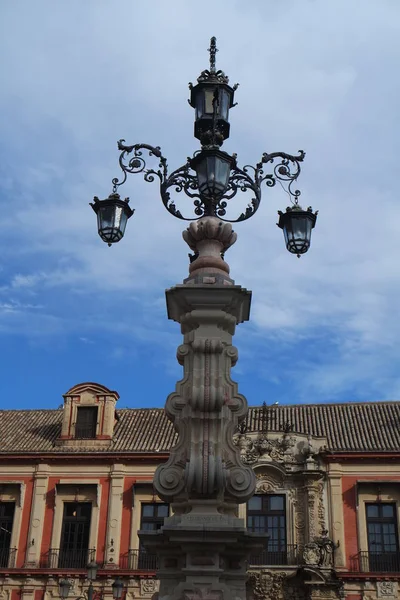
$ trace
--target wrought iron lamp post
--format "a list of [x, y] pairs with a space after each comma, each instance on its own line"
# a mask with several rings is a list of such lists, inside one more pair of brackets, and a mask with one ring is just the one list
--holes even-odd
[[[231, 370], [239, 357], [231, 341], [237, 325], [249, 319], [251, 292], [234, 283], [224, 258], [226, 250], [235, 243], [237, 237], [230, 223], [249, 219], [259, 208], [263, 181], [270, 188], [279, 181], [292, 199], [293, 206], [280, 215], [278, 226], [283, 229], [287, 250], [300, 256], [308, 250], [316, 217], [311, 208], [304, 210], [298, 204], [300, 192], [294, 188], [305, 154], [290, 155], [282, 152], [264, 153], [257, 165], [238, 168], [236, 157], [221, 150], [222, 142], [230, 136], [229, 111], [234, 105], [234, 93], [237, 86], [230, 87], [227, 76], [215, 66], [216, 40], [212, 37], [210, 47], [210, 68], [201, 73], [195, 86], [190, 85], [191, 95], [189, 102], [195, 110], [194, 135], [201, 141], [201, 149], [181, 167], [168, 174], [167, 162], [160, 149], [146, 144], [125, 145], [124, 140], [118, 142], [122, 179], [113, 178], [113, 191], [106, 200], [93, 199], [92, 207], [97, 215], [99, 236], [110, 245], [122, 239], [128, 219], [133, 215], [128, 198], [121, 199], [118, 190], [129, 174], [142, 173], [146, 182], [158, 180], [163, 204], [174, 217], [192, 222], [182, 236], [194, 254], [190, 255], [189, 276], [180, 284], [166, 291], [168, 318], [180, 323], [183, 340], [177, 351], [178, 362], [183, 366], [183, 376], [167, 399], [164, 411], [179, 435], [167, 462], [156, 469], [154, 487], [159, 497], [172, 505], [173, 516], [166, 518], [160, 531], [139, 531], [141, 543], [158, 557], [159, 598], [163, 600], [246, 600], [246, 559], [261, 550], [267, 541], [265, 535], [247, 532], [244, 520], [238, 517], [238, 505], [246, 502], [255, 492], [255, 476], [251, 467], [242, 463], [239, 448], [233, 444], [233, 434], [247, 416], [247, 402], [231, 377]], [[252, 192], [252, 200], [246, 209], [233, 219], [228, 218], [229, 202], [239, 192]], [[183, 192], [194, 201], [194, 215], [190, 217], [178, 210], [170, 195], [171, 191]], [[158, 160], [158, 169], [147, 168], [143, 155], [144, 151]], [[272, 165], [272, 173], [264, 173], [267, 165]]]
[[[87, 596], [87, 600], [94, 600], [95, 594], [94, 592], [93, 581], [96, 580], [98, 565], [94, 562], [90, 562], [87, 566], [87, 578], [89, 581]], [[72, 585], [69, 579], [64, 578], [59, 581], [59, 592], [61, 600], [67, 600]], [[124, 586], [119, 577], [112, 583], [113, 600], [120, 600], [123, 592]], [[86, 600], [85, 596], [80, 596], [75, 600]], [[96, 600], [100, 600], [98, 597]]]
[[[310, 208], [303, 210], [299, 204], [300, 191], [292, 188], [301, 172], [300, 164], [306, 155], [302, 150], [296, 156], [282, 152], [264, 153], [256, 166], [247, 165], [239, 169], [235, 155], [230, 155], [220, 149], [230, 132], [229, 111], [234, 105], [234, 94], [238, 85], [229, 86], [229, 80], [222, 70], [216, 70], [216, 39], [212, 37], [210, 47], [210, 68], [200, 74], [197, 85], [189, 84], [191, 95], [189, 103], [195, 110], [194, 136], [200, 140], [201, 149], [181, 167], [168, 174], [167, 159], [162, 155], [160, 147], [154, 147], [147, 144], [126, 145], [124, 140], [118, 141], [118, 148], [121, 152], [119, 162], [123, 175], [121, 180], [113, 178], [113, 192], [104, 201], [96, 197], [91, 205], [97, 215], [99, 236], [110, 246], [121, 240], [124, 234], [127, 222], [134, 212], [128, 204], [129, 198], [122, 199], [118, 192], [120, 186], [126, 182], [128, 174], [143, 173], [145, 181], [159, 180], [161, 199], [166, 209], [175, 217], [185, 220], [194, 220], [209, 216], [218, 217], [221, 221], [236, 222], [247, 220], [255, 214], [261, 203], [261, 187], [264, 181], [268, 187], [273, 187], [278, 180], [285, 187], [293, 206], [288, 208], [285, 213], [280, 212], [278, 226], [283, 229], [287, 250], [299, 256], [309, 249], [312, 229], [315, 225], [317, 213]], [[232, 219], [227, 218], [228, 203], [239, 191], [244, 192], [250, 191], [254, 196], [244, 212]], [[185, 194], [194, 200], [194, 216], [185, 217], [171, 199], [171, 189]], [[143, 157], [144, 150], [159, 160], [158, 169], [148, 168]], [[272, 165], [272, 173], [264, 173], [268, 165]]]

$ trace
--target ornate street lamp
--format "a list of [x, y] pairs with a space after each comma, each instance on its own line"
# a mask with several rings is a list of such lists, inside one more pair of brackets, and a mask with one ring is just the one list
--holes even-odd
[[[161, 598], [232, 598], [246, 600], [246, 559], [266, 546], [267, 538], [264, 534], [247, 531], [244, 520], [237, 516], [237, 505], [246, 503], [254, 493], [257, 483], [253, 469], [242, 461], [239, 449], [233, 442], [233, 432], [246, 418], [248, 408], [246, 400], [231, 377], [231, 370], [239, 357], [232, 341], [236, 326], [248, 320], [250, 315], [251, 292], [235, 283], [223, 255], [238, 238], [230, 223], [248, 220], [260, 206], [262, 184], [272, 187], [279, 181], [291, 199], [293, 206], [280, 215], [278, 226], [283, 229], [287, 250], [299, 256], [308, 250], [316, 216], [311, 209], [303, 210], [298, 203], [300, 192], [294, 188], [305, 154], [290, 155], [282, 152], [264, 153], [256, 166], [237, 167], [236, 155], [229, 155], [220, 148], [230, 132], [229, 111], [234, 105], [234, 94], [237, 86], [230, 87], [227, 76], [215, 68], [216, 40], [212, 37], [210, 48], [210, 69], [202, 72], [195, 87], [191, 86], [190, 105], [195, 108], [194, 132], [202, 147], [180, 167], [168, 175], [167, 162], [160, 149], [146, 144], [125, 145], [124, 140], [119, 140], [121, 179], [113, 178], [113, 193], [105, 200], [94, 199], [92, 206], [98, 217], [98, 228], [101, 238], [110, 245], [123, 238], [127, 221], [133, 214], [126, 197], [123, 201], [117, 191], [131, 173], [142, 173], [146, 182], [159, 181], [161, 199], [166, 209], [176, 218], [192, 221], [182, 235], [191, 250], [188, 278], [166, 291], [168, 318], [180, 323], [183, 340], [177, 351], [178, 363], [183, 366], [183, 376], [166, 400], [165, 413], [177, 433], [176, 443], [171, 447], [168, 460], [157, 467], [153, 481], [154, 489], [160, 499], [172, 506], [173, 516], [164, 518], [164, 525], [158, 530], [137, 532], [145, 550], [157, 555]], [[231, 200], [237, 192], [252, 192], [251, 203], [235, 218], [227, 218]], [[171, 198], [171, 191], [182, 192], [194, 201], [194, 216], [183, 215]], [[158, 168], [147, 168], [143, 153], [158, 159]], [[114, 598], [118, 598], [120, 585], [113, 585]], [[265, 173], [266, 165], [271, 165], [272, 173]]]
[[[89, 582], [87, 597], [87, 600], [93, 600], [95, 596], [93, 585], [93, 581], [97, 578], [98, 565], [95, 561], [91, 561], [87, 566], [87, 578]], [[62, 600], [67, 600], [72, 584], [70, 580], [66, 578], [62, 578], [59, 582], [59, 595]], [[113, 600], [120, 600], [122, 596], [124, 588], [124, 584], [118, 576], [111, 586], [112, 588]], [[102, 600], [103, 594], [98, 595], [96, 592], [96, 600]], [[86, 600], [84, 596], [80, 596], [75, 600]]]
[[[145, 181], [152, 182], [158, 177], [162, 202], [167, 210], [175, 217], [185, 220], [196, 220], [210, 216], [232, 223], [246, 220], [254, 215], [259, 207], [261, 199], [261, 186], [264, 181], [268, 187], [273, 187], [278, 180], [287, 192], [293, 205], [284, 214], [279, 211], [280, 217], [278, 226], [283, 229], [287, 250], [299, 256], [310, 248], [311, 232], [316, 223], [317, 212], [313, 213], [310, 206], [305, 212], [298, 203], [300, 191], [291, 189], [301, 172], [300, 164], [306, 155], [302, 150], [296, 156], [280, 152], [264, 153], [256, 166], [247, 165], [242, 168], [238, 167], [235, 154], [231, 155], [219, 149], [230, 134], [229, 111], [234, 105], [234, 94], [238, 86], [229, 87], [229, 78], [220, 70], [216, 71], [216, 38], [212, 37], [210, 47], [210, 68], [201, 73], [195, 86], [189, 84], [191, 95], [189, 103], [195, 110], [194, 136], [201, 141], [201, 149], [181, 167], [168, 174], [167, 161], [160, 148], [144, 144], [126, 145], [123, 139], [118, 142], [118, 148], [121, 152], [119, 162], [123, 175], [121, 181], [117, 178], [112, 179], [113, 191], [105, 201], [95, 197], [91, 206], [97, 215], [99, 236], [110, 246], [121, 240], [124, 235], [127, 222], [134, 212], [128, 205], [129, 197], [122, 200], [118, 192], [119, 187], [125, 183], [128, 174], [143, 173]], [[233, 219], [226, 218], [229, 202], [239, 191], [252, 193], [253, 197], [246, 209]], [[194, 216], [184, 216], [170, 197], [171, 187], [176, 192], [183, 192], [194, 201]], [[158, 169], [147, 168], [143, 155], [144, 150], [159, 160]], [[272, 173], [265, 173], [265, 165], [272, 165]]]

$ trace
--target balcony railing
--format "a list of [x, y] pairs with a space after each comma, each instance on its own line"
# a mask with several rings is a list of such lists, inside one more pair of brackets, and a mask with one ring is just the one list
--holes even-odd
[[96, 549], [58, 549], [51, 548], [48, 552], [42, 555], [40, 564], [41, 568], [58, 569], [62, 569], [66, 568], [71, 569], [86, 569], [89, 562], [95, 561]]
[[148, 553], [142, 550], [135, 549], [131, 549], [125, 554], [120, 556], [120, 562], [119, 566], [121, 569], [132, 570], [148, 570], [155, 571], [158, 567], [158, 563], [157, 556], [153, 554]]
[[14, 568], [15, 566], [16, 555], [17, 549], [15, 548], [4, 548], [0, 549], [0, 568]]
[[281, 549], [268, 548], [259, 554], [249, 556], [248, 564], [251, 566], [257, 566], [266, 565], [270, 566], [277, 565], [300, 565], [298, 549], [297, 545], [287, 545], [285, 548]]
[[394, 573], [400, 573], [400, 552], [378, 552], [360, 551], [357, 555], [353, 556], [350, 561], [350, 570], [354, 572], [377, 573], [377, 572]]

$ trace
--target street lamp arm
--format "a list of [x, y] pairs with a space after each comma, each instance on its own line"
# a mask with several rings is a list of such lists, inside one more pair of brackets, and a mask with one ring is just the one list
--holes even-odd
[[[145, 144], [124, 145], [125, 139], [118, 140], [118, 148], [121, 152], [119, 159], [119, 164], [123, 173], [122, 179], [113, 178], [112, 182], [113, 186], [113, 193], [117, 192], [118, 188], [126, 182], [128, 173], [133, 174], [144, 173], [144, 180], [150, 182], [154, 181], [155, 176], [159, 177], [161, 183], [167, 179], [167, 159], [162, 155], [160, 147], [155, 147]], [[159, 170], [149, 169], [146, 168], [146, 162], [143, 157], [143, 150], [147, 150], [150, 157], [153, 156], [159, 158]], [[129, 156], [133, 151], [133, 156]]]
[[[294, 198], [293, 204], [298, 204], [298, 198], [301, 192], [298, 190], [292, 190], [292, 186], [295, 181], [297, 181], [301, 171], [300, 162], [303, 162], [306, 153], [300, 149], [298, 155], [291, 155], [283, 152], [263, 153], [260, 163], [257, 165], [259, 177], [259, 185], [265, 179], [268, 186], [275, 185], [276, 181], [287, 183], [287, 193]], [[274, 164], [273, 169], [273, 175], [268, 174], [263, 176], [262, 164], [270, 163]], [[282, 159], [274, 165], [277, 158]]]
[[[301, 170], [300, 164], [304, 159], [305, 151], [299, 151], [298, 155], [293, 155], [282, 152], [263, 153], [261, 160], [256, 166], [246, 165], [242, 168], [238, 167], [235, 154], [231, 156], [224, 154], [223, 159], [229, 161], [230, 166], [229, 171], [223, 191], [215, 197], [205, 195], [199, 187], [199, 177], [197, 171], [198, 163], [203, 151], [196, 152], [193, 158], [188, 157], [186, 163], [168, 175], [167, 159], [162, 155], [160, 147], [142, 143], [138, 144], [126, 145], [122, 138], [117, 144], [120, 151], [119, 164], [123, 174], [121, 179], [116, 178], [112, 180], [114, 195], [118, 188], [126, 182], [128, 174], [136, 174], [143, 173], [145, 182], [154, 182], [155, 178], [159, 178], [161, 199], [168, 212], [179, 219], [189, 221], [194, 220], [207, 216], [216, 216], [227, 222], [240, 222], [248, 219], [253, 216], [260, 206], [261, 198], [261, 185], [264, 181], [268, 187], [273, 187], [278, 180], [282, 185], [287, 184], [285, 188], [288, 194], [294, 198], [293, 203], [297, 205], [300, 191], [296, 190], [292, 191], [292, 183], [297, 180]], [[238, 191], [246, 192], [251, 191], [254, 195], [247, 207], [236, 219], [225, 218], [229, 201], [236, 195]], [[194, 199], [194, 216], [187, 217], [182, 215], [171, 198], [171, 187], [176, 193], [183, 192], [190, 198]], [[149, 156], [159, 158], [159, 169], [147, 168], [146, 160], [143, 156], [144, 151], [148, 152]], [[264, 173], [265, 163], [273, 163], [273, 173]]]

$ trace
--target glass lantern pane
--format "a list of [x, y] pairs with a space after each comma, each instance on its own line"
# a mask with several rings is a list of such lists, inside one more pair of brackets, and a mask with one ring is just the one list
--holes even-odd
[[116, 205], [115, 210], [114, 223], [114, 227], [120, 227], [121, 218], [123, 213], [123, 211], [122, 207]]
[[121, 233], [121, 238], [124, 234], [127, 222], [127, 215], [125, 211], [123, 211], [120, 217], [119, 229]]
[[195, 115], [196, 120], [202, 117], [203, 116], [204, 108], [204, 91], [202, 90], [198, 90], [196, 94], [195, 104], [196, 106], [196, 117]]
[[206, 184], [207, 182], [207, 170], [208, 172], [207, 166], [208, 166], [207, 162], [207, 158], [206, 158], [201, 161], [202, 162], [197, 163], [196, 170], [200, 192], [202, 189]]
[[308, 220], [303, 217], [299, 218], [294, 218], [292, 221], [292, 235], [294, 239], [305, 239], [307, 234], [307, 224]]
[[225, 191], [228, 181], [230, 170], [230, 164], [224, 160], [216, 156], [215, 163], [215, 176], [216, 184], [222, 194]]
[[213, 104], [214, 94], [215, 88], [208, 88], [204, 91], [205, 103], [205, 113], [208, 114], [212, 115], [213, 113]]
[[104, 206], [99, 209], [98, 215], [98, 221], [99, 229], [109, 228], [114, 226], [114, 214], [115, 208], [112, 206]]
[[228, 120], [229, 102], [229, 95], [227, 91], [228, 90], [221, 90], [220, 93], [219, 117], [227, 121]]

